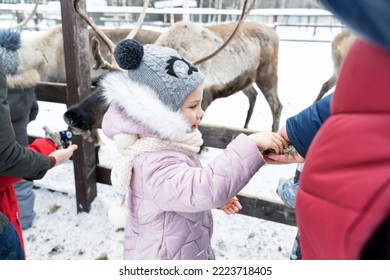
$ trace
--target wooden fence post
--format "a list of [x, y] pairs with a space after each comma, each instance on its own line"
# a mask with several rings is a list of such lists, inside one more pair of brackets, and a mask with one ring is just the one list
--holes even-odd
[[[61, 0], [61, 10], [65, 60], [67, 83], [67, 106], [75, 104], [90, 93], [91, 85], [89, 53], [90, 51], [86, 24], [74, 10], [73, 4], [73, 0]], [[91, 203], [97, 194], [96, 187], [96, 157], [94, 144], [83, 139], [79, 136], [75, 136], [72, 142], [78, 145], [78, 150], [76, 150], [73, 156], [76, 191], [77, 211], [89, 212], [91, 209]], [[85, 0], [80, 1], [80, 7], [84, 9], [86, 8]]]

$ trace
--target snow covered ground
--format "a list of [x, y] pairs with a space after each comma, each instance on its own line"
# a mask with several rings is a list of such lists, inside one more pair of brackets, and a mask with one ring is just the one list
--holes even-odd
[[[34, 183], [41, 188], [35, 190], [36, 196], [35, 208], [37, 216], [32, 228], [24, 231], [27, 260], [69, 259], [73, 260], [105, 258], [118, 260], [122, 258], [122, 245], [123, 231], [115, 231], [107, 216], [107, 212], [114, 200], [110, 185], [98, 184], [98, 194], [92, 204], [92, 210], [88, 213], [77, 213], [72, 162], [68, 162], [49, 171], [43, 179]], [[242, 260], [287, 260], [297, 228], [238, 214], [229, 216], [218, 210], [213, 210], [215, 224], [212, 242], [217, 259]], [[330, 77], [332, 70], [330, 43], [319, 43], [281, 41], [279, 55], [279, 96], [284, 107], [281, 120], [281, 126], [288, 117], [294, 115], [311, 104], [317, 95], [323, 83]], [[246, 97], [241, 92], [230, 97], [217, 100], [211, 104], [206, 113], [203, 122], [236, 127], [243, 127], [248, 104]], [[296, 164], [281, 166], [266, 165], [256, 174], [242, 192], [273, 199], [281, 201], [275, 192], [280, 177], [293, 177]], [[53, 130], [67, 129], [61, 115], [66, 111], [65, 105], [40, 102], [40, 112], [37, 120], [30, 124], [29, 133], [36, 135], [43, 135], [42, 125], [47, 125]], [[249, 128], [256, 130], [270, 130], [272, 119], [270, 110], [264, 98], [260, 92]], [[100, 153], [100, 162], [111, 167], [117, 153], [112, 142], [104, 137]], [[209, 148], [202, 153], [201, 159], [205, 164], [221, 150]], [[331, 40], [333, 33], [327, 32], [326, 37]], [[305, 34], [310, 37], [310, 31], [302, 30]], [[333, 30], [335, 35], [338, 30]]]

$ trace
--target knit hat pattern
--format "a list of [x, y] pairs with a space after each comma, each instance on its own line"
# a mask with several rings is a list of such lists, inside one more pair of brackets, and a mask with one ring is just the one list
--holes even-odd
[[20, 47], [21, 43], [20, 33], [18, 31], [14, 31], [6, 29], [7, 30], [0, 30], [0, 57], [2, 58], [6, 74], [12, 75], [16, 74], [20, 63], [19, 56], [17, 51]]
[[205, 77], [196, 67], [183, 58], [173, 49], [150, 44], [143, 46], [135, 40], [130, 39], [126, 39], [119, 42], [116, 47], [114, 54], [116, 60], [121, 68], [128, 70], [128, 75], [129, 79], [142, 85], [150, 87], [156, 94], [157, 98], [172, 111], [178, 111], [187, 95], [203, 83]]

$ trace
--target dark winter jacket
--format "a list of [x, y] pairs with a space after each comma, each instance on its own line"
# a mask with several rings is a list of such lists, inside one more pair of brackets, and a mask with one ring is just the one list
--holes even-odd
[[[28, 125], [31, 121], [35, 120], [39, 110], [34, 88], [23, 89], [21, 88], [12, 88], [8, 87], [8, 101], [10, 109], [12, 123], [15, 134], [15, 140], [20, 144], [26, 148], [29, 143], [29, 141], [27, 129]], [[35, 198], [35, 194], [33, 190], [34, 182], [32, 181], [24, 180], [17, 183], [13, 186], [15, 190], [17, 197], [20, 214], [20, 218], [23, 230], [31, 226], [36, 215], [34, 210]], [[16, 76], [20, 76], [19, 72], [17, 75], [7, 75], [7, 82]], [[32, 76], [28, 76], [26, 80]], [[19, 86], [24, 84], [18, 84]]]
[[38, 105], [35, 93], [35, 86], [40, 80], [39, 73], [34, 69], [29, 69], [31, 70], [19, 71], [14, 74], [8, 74], [6, 75], [8, 90], [8, 95], [7, 99], [10, 107], [11, 119], [15, 134], [15, 138], [18, 143], [26, 147], [28, 144], [28, 140], [27, 129], [28, 123], [35, 119], [38, 113]]
[[10, 112], [7, 100], [7, 84], [2, 61], [0, 63], [0, 129], [1, 133], [0, 142], [0, 174], [16, 177], [22, 177], [28, 179], [39, 179], [43, 177], [50, 167], [50, 159], [46, 156], [31, 151], [16, 143], [14, 133], [11, 122]]
[[301, 156], [305, 158], [308, 149], [314, 137], [319, 129], [325, 121], [330, 115], [330, 105], [331, 99], [333, 94], [326, 96], [317, 102], [296, 115], [287, 119], [286, 126], [286, 131], [290, 141], [296, 149]]

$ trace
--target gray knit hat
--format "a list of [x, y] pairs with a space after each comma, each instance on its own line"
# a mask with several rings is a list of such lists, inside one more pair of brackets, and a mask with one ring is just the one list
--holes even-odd
[[165, 104], [170, 110], [175, 112], [179, 110], [186, 96], [203, 83], [205, 77], [197, 68], [179, 55], [174, 49], [150, 44], [143, 46], [137, 41], [130, 39], [125, 39], [118, 43], [114, 52], [115, 59], [121, 68], [128, 70], [128, 77], [132, 80], [138, 83], [152, 88], [161, 102]]
[[12, 31], [7, 29], [5, 30], [0, 30], [0, 57], [2, 58], [6, 74], [16, 74], [20, 62], [19, 60], [19, 56], [17, 51], [20, 47], [20, 33], [17, 31]]

